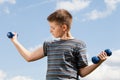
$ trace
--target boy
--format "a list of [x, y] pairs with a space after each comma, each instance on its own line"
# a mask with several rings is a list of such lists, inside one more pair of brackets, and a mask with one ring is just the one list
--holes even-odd
[[17, 38], [17, 34], [15, 33], [14, 33], [15, 35], [11, 40], [19, 52], [23, 57], [25, 60], [29, 62], [37, 60], [42, 58], [46, 56], [49, 58], [47, 58], [48, 64], [48, 68], [46, 76], [46, 80], [78, 80], [78, 76], [84, 77], [89, 74], [98, 67], [101, 63], [107, 59], [107, 56], [105, 52], [103, 51], [98, 55], [100, 59], [100, 62], [97, 64], [93, 64], [88, 66], [88, 64], [86, 56], [86, 46], [84, 42], [80, 40], [75, 39], [71, 34], [70, 32], [72, 20], [72, 16], [68, 11], [63, 9], [58, 9], [60, 10], [57, 10], [48, 16], [47, 20], [48, 20], [50, 27], [50, 32], [55, 38], [59, 38], [59, 40], [50, 41], [48, 42], [44, 42], [43, 47], [41, 47], [36, 50], [32, 52], [31, 52], [26, 49], [18, 42]]

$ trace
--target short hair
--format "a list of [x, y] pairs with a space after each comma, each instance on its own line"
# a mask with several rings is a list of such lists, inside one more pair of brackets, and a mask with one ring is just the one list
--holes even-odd
[[72, 16], [67, 10], [63, 9], [59, 9], [57, 10], [48, 16], [47, 19], [49, 22], [55, 22], [60, 25], [64, 25], [63, 24], [67, 25], [68, 29], [72, 28], [71, 27], [72, 20]]

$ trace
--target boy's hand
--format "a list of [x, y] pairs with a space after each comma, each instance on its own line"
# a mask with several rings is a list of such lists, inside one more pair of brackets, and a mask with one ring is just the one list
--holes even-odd
[[106, 52], [104, 51], [103, 51], [97, 56], [100, 58], [100, 62], [102, 62], [106, 60], [107, 58], [108, 57]]
[[10, 41], [16, 41], [17, 39], [18, 34], [15, 32], [8, 32], [7, 35], [8, 38], [12, 40]]
[[13, 41], [18, 39], [17, 38], [18, 34], [15, 32], [13, 32], [14, 36], [10, 39]]

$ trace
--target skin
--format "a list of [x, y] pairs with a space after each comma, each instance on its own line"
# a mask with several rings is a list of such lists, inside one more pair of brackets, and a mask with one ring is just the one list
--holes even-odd
[[[44, 57], [44, 54], [43, 47], [41, 47], [36, 50], [32, 52], [28, 51], [27, 49], [22, 46], [24, 45], [21, 45], [17, 39], [17, 33], [14, 33], [15, 35], [11, 40], [15, 46], [18, 51], [25, 60], [29, 62], [35, 61]], [[72, 35], [71, 34], [69, 29], [67, 29], [67, 25], [64, 24], [60, 26], [55, 23], [57, 22], [49, 22], [50, 28], [50, 32], [55, 38], [59, 38], [63, 40], [66, 40], [73, 39]], [[107, 59], [107, 54], [103, 51], [99, 53], [98, 57], [100, 58], [100, 62], [97, 64], [93, 64], [80, 69], [79, 70], [79, 75], [82, 77], [84, 77], [89, 74], [93, 71], [101, 64]]]

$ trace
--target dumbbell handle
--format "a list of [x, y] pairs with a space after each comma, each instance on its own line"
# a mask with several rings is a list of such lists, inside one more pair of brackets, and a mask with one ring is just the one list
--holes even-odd
[[14, 34], [12, 32], [8, 32], [7, 35], [8, 38], [13, 38]]
[[[95, 57], [92, 57], [92, 61], [95, 65], [96, 64], [100, 61], [100, 58], [97, 56], [93, 56]], [[111, 56], [112, 54], [111, 50], [109, 49], [105, 49], [107, 50], [103, 50], [106, 52], [107, 56]]]

